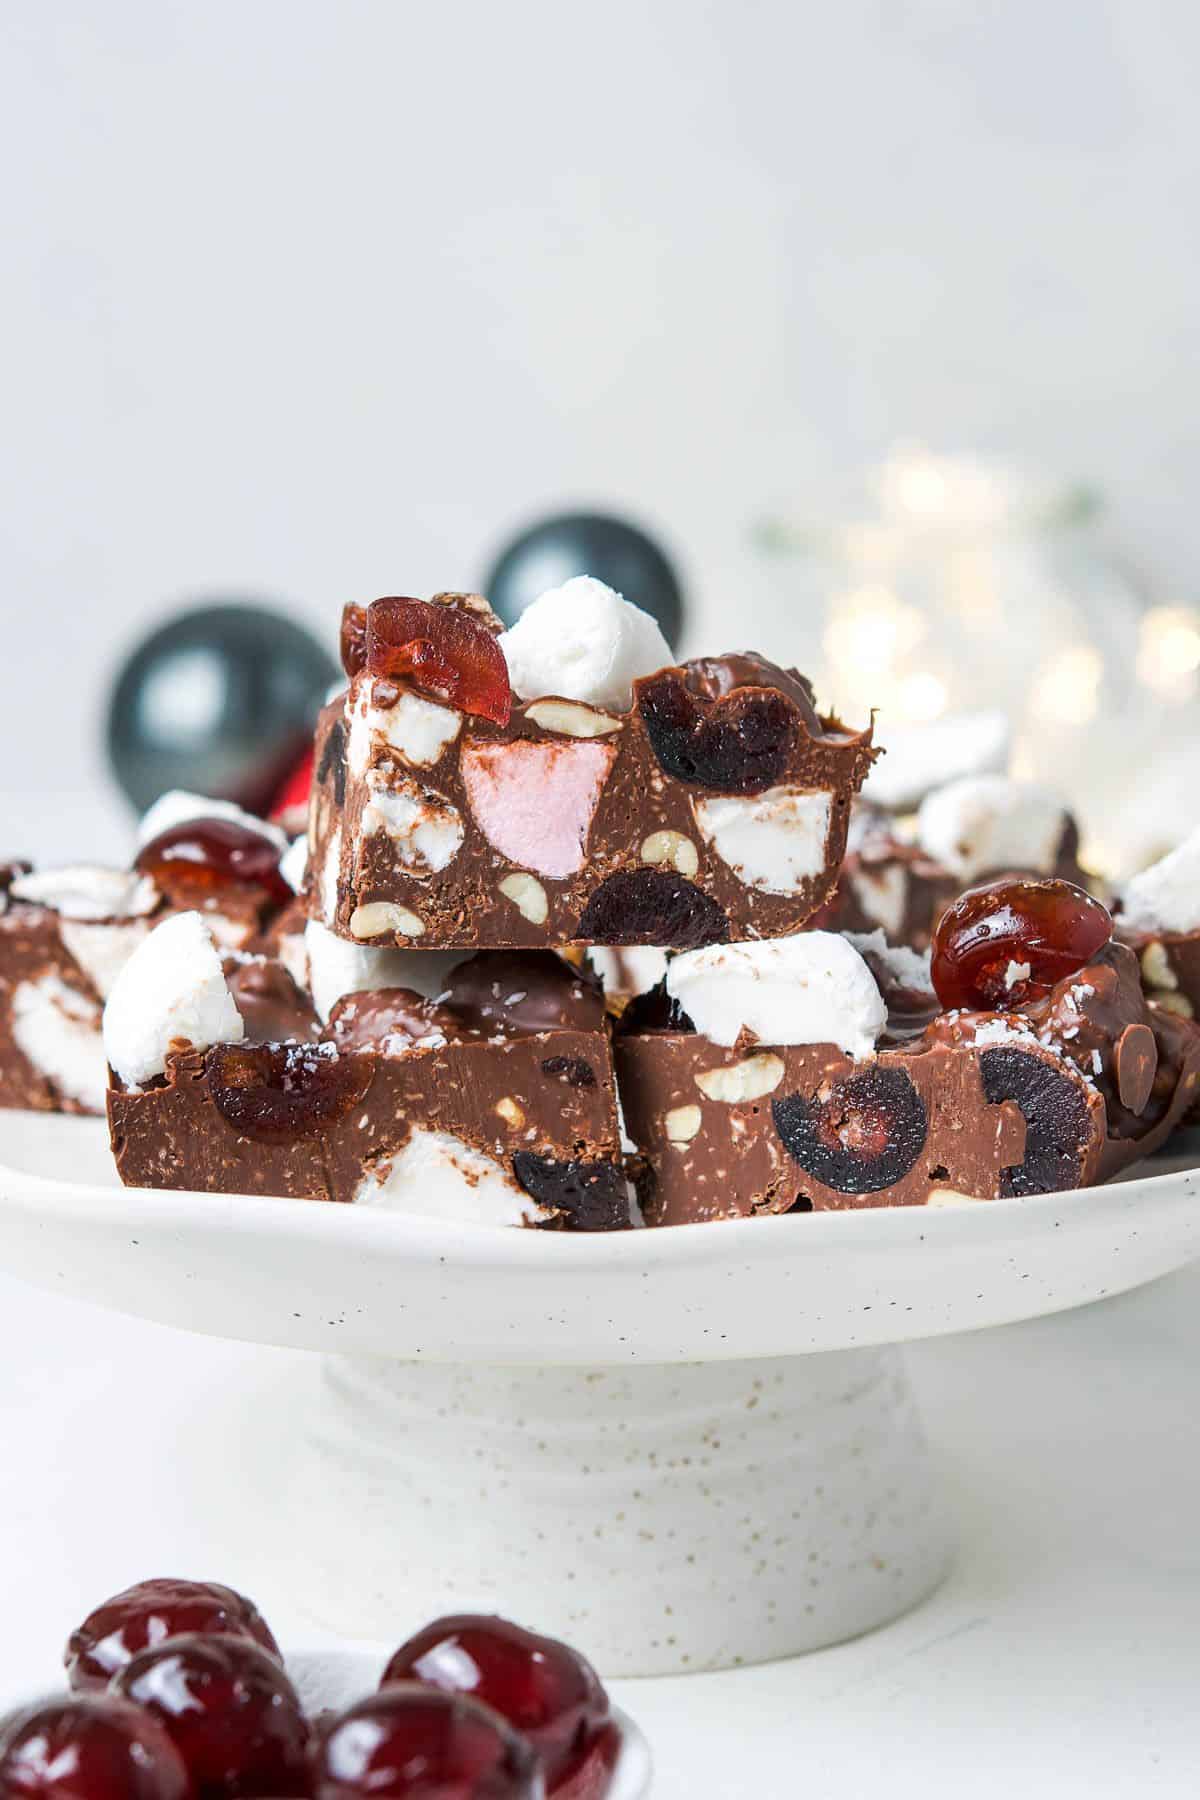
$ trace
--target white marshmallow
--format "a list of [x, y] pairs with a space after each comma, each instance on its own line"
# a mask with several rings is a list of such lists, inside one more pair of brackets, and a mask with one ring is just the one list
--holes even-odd
[[308, 864], [308, 847], [306, 837], [300, 836], [293, 840], [280, 859], [279, 873], [295, 893], [299, 893], [303, 888]]
[[848, 884], [864, 916], [876, 924], [892, 938], [902, 935], [908, 890], [909, 876], [907, 868], [900, 862], [876, 866], [864, 865], [847, 873]]
[[422, 768], [436, 763], [447, 746], [459, 735], [463, 716], [453, 708], [434, 702], [410, 690], [403, 690], [394, 706], [382, 708], [371, 705], [374, 677], [361, 677], [347, 696], [348, 738], [346, 756], [351, 774], [362, 775], [369, 766], [374, 749], [385, 748], [397, 752], [406, 763]]
[[96, 1003], [63, 983], [58, 976], [48, 973], [36, 980], [19, 982], [12, 995], [12, 1035], [17, 1048], [58, 1093], [94, 1113], [104, 1113], [107, 1081], [100, 1027], [100, 1010]]
[[650, 990], [661, 980], [666, 970], [668, 960], [666, 950], [648, 947], [611, 948], [594, 946], [585, 951], [587, 960], [599, 978], [606, 994], [634, 997]]
[[147, 916], [159, 902], [159, 893], [152, 880], [136, 873], [94, 865], [75, 865], [32, 872], [14, 878], [9, 889], [11, 898], [48, 907], [64, 918], [91, 921]]
[[318, 921], [309, 920], [305, 932], [308, 975], [313, 1006], [323, 1022], [343, 995], [389, 987], [406, 987], [430, 998], [442, 992], [448, 972], [469, 953], [464, 951], [411, 951], [358, 944], [339, 938]]
[[478, 1224], [520, 1226], [550, 1217], [496, 1160], [479, 1152], [452, 1134], [416, 1128], [401, 1151], [376, 1171], [365, 1175], [353, 1197], [357, 1204]]
[[882, 928], [869, 933], [844, 932], [845, 939], [865, 958], [869, 953], [886, 969], [897, 986], [934, 995], [931, 977], [931, 952], [918, 952], [907, 946], [890, 944]]
[[318, 897], [322, 916], [327, 925], [331, 925], [336, 921], [338, 905], [338, 892], [343, 842], [343, 829], [339, 824], [329, 837], [324, 860], [319, 875]]
[[1052, 873], [1069, 815], [1060, 797], [1049, 789], [998, 775], [986, 775], [953, 781], [927, 795], [920, 808], [917, 821], [917, 839], [922, 849], [965, 882], [986, 871], [1016, 868]]
[[1122, 924], [1132, 931], [1188, 932], [1200, 926], [1200, 831], [1198, 827], [1173, 851], [1129, 880], [1122, 894]]
[[514, 692], [525, 700], [553, 696], [620, 711], [631, 707], [633, 680], [673, 664], [673, 655], [655, 619], [597, 579], [581, 575], [541, 595], [522, 614], [514, 626], [499, 637]]
[[804, 882], [824, 871], [830, 820], [830, 794], [824, 790], [799, 790], [780, 786], [750, 797], [719, 795], [693, 798], [692, 808], [699, 832], [744, 884], [769, 892], [788, 894], [799, 892]]
[[362, 831], [368, 835], [383, 829], [391, 840], [400, 861], [415, 874], [440, 873], [454, 858], [463, 844], [465, 829], [460, 814], [443, 796], [423, 788], [413, 781], [392, 779], [387, 786], [381, 779], [368, 777], [373, 797], [362, 813]]
[[121, 971], [151, 930], [148, 920], [139, 919], [128, 922], [86, 922], [59, 918], [59, 934], [64, 947], [81, 969], [102, 999], [107, 999]]
[[1012, 735], [1007, 715], [996, 710], [976, 713], [951, 715], [922, 725], [883, 726], [880, 740], [886, 753], [872, 766], [863, 787], [863, 798], [891, 811], [906, 811], [918, 806], [927, 793], [951, 779], [988, 774], [1003, 774], [1008, 766]]
[[165, 1071], [167, 1052], [186, 1047], [202, 1051], [217, 1043], [237, 1043], [244, 1037], [244, 1024], [231, 994], [210, 932], [201, 914], [187, 911], [169, 918], [152, 931], [118, 976], [103, 1014], [103, 1039], [106, 1058], [123, 1082], [136, 1087]]
[[721, 1046], [732, 1046], [744, 1028], [765, 1045], [834, 1043], [857, 1061], [871, 1056], [888, 1018], [877, 983], [859, 952], [840, 934], [813, 931], [773, 941], [711, 946], [674, 957], [667, 971], [666, 988], [689, 1015], [698, 1032]]
[[193, 819], [204, 818], [218, 818], [238, 824], [261, 835], [276, 845], [281, 853], [287, 850], [289, 841], [286, 833], [278, 826], [246, 811], [232, 802], [176, 789], [170, 790], [159, 797], [144, 814], [138, 826], [137, 843], [140, 848], [164, 832]]

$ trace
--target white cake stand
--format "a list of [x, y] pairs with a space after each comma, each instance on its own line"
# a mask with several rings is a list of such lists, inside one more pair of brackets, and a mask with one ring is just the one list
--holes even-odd
[[43, 1287], [191, 1331], [319, 1351], [311, 1408], [295, 1422], [307, 1445], [304, 1479], [280, 1497], [279, 1526], [293, 1540], [299, 1591], [319, 1595], [320, 1622], [348, 1638], [389, 1640], [402, 1622], [457, 1609], [500, 1611], [579, 1644], [609, 1677], [714, 1668], [812, 1650], [884, 1623], [923, 1598], [945, 1572], [949, 1544], [897, 1344], [1032, 1317], [1129, 1289], [1200, 1255], [1200, 1171], [1176, 1168], [1094, 1191], [953, 1207], [780, 1217], [605, 1236], [574, 1236], [468, 1226], [326, 1204], [119, 1188], [99, 1122], [3, 1112], [0, 1116], [0, 1254], [11, 1271]]

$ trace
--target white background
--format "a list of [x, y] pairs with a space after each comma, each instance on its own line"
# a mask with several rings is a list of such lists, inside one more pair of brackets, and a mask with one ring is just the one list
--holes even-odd
[[[815, 1656], [722, 1675], [617, 1684], [617, 1695], [650, 1735], [659, 1771], [652, 1800], [1107, 1800], [1194, 1800], [1200, 1786], [1200, 1437], [1195, 1416], [1200, 1360], [1200, 1264], [1148, 1288], [1070, 1315], [918, 1346], [910, 1354], [917, 1390], [955, 1506], [962, 1549], [952, 1578], [927, 1605], [888, 1629]], [[304, 1353], [263, 1350], [187, 1336], [40, 1295], [0, 1276], [0, 1704], [54, 1685], [66, 1632], [98, 1600], [136, 1578], [167, 1573], [224, 1579], [253, 1593], [284, 1643], [305, 1641], [304, 1493], [296, 1480], [296, 1450], [318, 1361]], [[422, 1621], [397, 1619], [397, 1642]]]
[[905, 436], [950, 449], [977, 446], [1106, 485], [1117, 503], [1116, 527], [1168, 591], [1195, 598], [1200, 243], [1194, 230], [1200, 134], [1195, 94], [1200, 12], [1189, 0], [636, 0], [584, 7], [567, 0], [185, 0], [9, 0], [0, 12], [0, 342], [3, 354], [0, 571], [5, 680], [1, 785], [9, 794], [5, 854], [116, 849], [122, 812], [106, 791], [97, 726], [112, 665], [165, 606], [211, 590], [271, 593], [330, 628], [343, 599], [476, 583], [508, 531], [550, 505], [596, 501], [634, 512], [662, 534], [691, 581], [700, 638], [725, 641], [731, 614], [766, 639], [782, 626], [747, 529], [780, 496], [817, 506], [830, 483]]

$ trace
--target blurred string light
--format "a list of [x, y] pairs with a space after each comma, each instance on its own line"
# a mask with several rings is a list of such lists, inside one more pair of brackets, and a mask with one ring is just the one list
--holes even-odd
[[[819, 693], [853, 724], [877, 711], [877, 739], [886, 746], [889, 729], [983, 709], [1003, 709], [1013, 723], [1013, 774], [1061, 787], [1106, 836], [1088, 841], [1094, 866], [1116, 873], [1143, 860], [1151, 835], [1159, 849], [1163, 827], [1146, 798], [1146, 772], [1198, 743], [1190, 703], [1200, 702], [1200, 610], [1177, 604], [1149, 606], [1091, 526], [1102, 508], [1093, 489], [1044, 481], [975, 455], [945, 457], [911, 443], [894, 449], [840, 514], [802, 521], [775, 519], [760, 534], [765, 549], [804, 556], [787, 571], [786, 654], [813, 674]], [[1193, 752], [1200, 793], [1200, 745]]]
[[1191, 698], [1195, 690], [1197, 672], [1200, 668], [1200, 612], [1180, 606], [1155, 606], [1145, 614], [1140, 627], [1136, 666], [1139, 681], [1155, 692], [1171, 698]]

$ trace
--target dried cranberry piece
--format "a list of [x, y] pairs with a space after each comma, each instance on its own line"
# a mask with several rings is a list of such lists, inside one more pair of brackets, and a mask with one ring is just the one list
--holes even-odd
[[294, 1688], [278, 1661], [247, 1638], [179, 1636], [138, 1655], [114, 1678], [113, 1690], [143, 1708], [162, 1725], [182, 1757], [198, 1800], [238, 1800], [242, 1797], [292, 1796], [306, 1787], [309, 1729]]
[[367, 666], [367, 609], [354, 603], [349, 603], [344, 606], [341, 619], [339, 639], [340, 660], [348, 678], [353, 679]]
[[542, 1800], [543, 1779], [534, 1747], [499, 1715], [477, 1701], [417, 1683], [397, 1683], [355, 1705], [326, 1726], [314, 1757], [313, 1800], [356, 1800], [363, 1795], [378, 1800]]
[[363, 1099], [374, 1075], [374, 1062], [368, 1057], [341, 1054], [331, 1042], [313, 1044], [248, 1045], [220, 1045], [208, 1050], [205, 1061], [210, 1094], [224, 1119], [241, 1136], [268, 1143], [292, 1140], [317, 1134], [334, 1124]]
[[282, 905], [292, 899], [292, 891], [279, 871], [280, 852], [274, 840], [233, 820], [214, 817], [190, 819], [165, 830], [143, 847], [136, 858], [136, 870], [147, 875], [178, 904], [202, 901], [230, 885], [257, 887]]
[[631, 946], [642, 945], [689, 950], [729, 939], [727, 917], [717, 902], [688, 880], [674, 872], [657, 869], [623, 870], [607, 878], [593, 891], [582, 914], [576, 936], [590, 944]]
[[12, 1716], [0, 1726], [0, 1794], [7, 1800], [160, 1800], [194, 1800], [187, 1770], [173, 1744], [156, 1719], [117, 1695], [92, 1693], [48, 1701]]
[[513, 1157], [513, 1172], [518, 1182], [539, 1204], [563, 1213], [569, 1228], [582, 1231], [596, 1231], [628, 1228], [630, 1224], [630, 1208], [625, 1175], [618, 1164], [601, 1160], [558, 1160], [522, 1150]]
[[1026, 1146], [1023, 1164], [1002, 1171], [1000, 1190], [1003, 1196], [1018, 1196], [1074, 1189], [1080, 1185], [1082, 1155], [1089, 1137], [1089, 1108], [1079, 1085], [1035, 1053], [1010, 1046], [985, 1049], [980, 1064], [984, 1095], [989, 1104], [1015, 1102], [1026, 1120]]
[[393, 679], [402, 678], [474, 716], [506, 726], [511, 713], [512, 695], [504, 653], [488, 628], [464, 609], [402, 597], [389, 597], [372, 602], [366, 613], [366, 668], [376, 675]]
[[598, 1085], [594, 1068], [582, 1058], [565, 1055], [558, 1055], [543, 1059], [540, 1065], [543, 1074], [551, 1078], [560, 1078], [569, 1086], [576, 1088], [590, 1088]]
[[566, 1643], [532, 1633], [502, 1618], [477, 1615], [457, 1615], [436, 1620], [396, 1650], [385, 1671], [382, 1684], [415, 1680], [449, 1694], [467, 1695], [495, 1710], [532, 1743], [540, 1757], [551, 1793], [609, 1722], [609, 1697], [588, 1661]]
[[77, 1691], [100, 1689], [135, 1655], [178, 1634], [229, 1635], [251, 1639], [278, 1658], [278, 1647], [270, 1629], [251, 1600], [222, 1584], [171, 1578], [153, 1578], [138, 1583], [103, 1602], [71, 1634], [64, 1655], [70, 1686]]
[[772, 686], [736, 687], [716, 701], [694, 691], [682, 670], [667, 670], [636, 683], [637, 704], [655, 755], [664, 772], [678, 780], [726, 793], [756, 794], [780, 783], [788, 773], [801, 733], [810, 727], [795, 699]]
[[1107, 910], [1082, 889], [1062, 879], [1015, 878], [986, 883], [968, 890], [941, 915], [933, 935], [932, 980], [943, 1008], [1009, 1010], [1046, 997], [1055, 984], [1081, 969], [1111, 940], [1112, 922]]
[[792, 1159], [826, 1186], [843, 1193], [864, 1194], [877, 1192], [898, 1182], [913, 1168], [928, 1137], [928, 1118], [924, 1101], [905, 1071], [876, 1064], [859, 1074], [834, 1080], [825, 1092], [810, 1096], [797, 1092], [772, 1102], [772, 1115], [777, 1132]]

